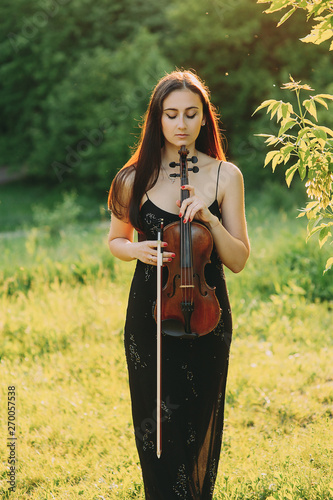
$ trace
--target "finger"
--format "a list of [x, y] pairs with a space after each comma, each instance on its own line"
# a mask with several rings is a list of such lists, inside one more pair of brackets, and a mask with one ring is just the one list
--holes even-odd
[[194, 193], [194, 187], [192, 185], [186, 184], [184, 185], [182, 185], [181, 188], [183, 190], [187, 190], [191, 193], [191, 197]]
[[148, 246], [152, 249], [157, 248], [158, 243], [157, 240], [150, 240], [146, 242]]
[[200, 200], [196, 201], [198, 202], [192, 204], [189, 208], [187, 212], [186, 222], [194, 220], [195, 217], [200, 220], [205, 220], [206, 214], [206, 213], [210, 213], [208, 209], [204, 203]]
[[152, 265], [156, 265], [157, 263], [157, 257], [156, 257], [153, 255], [149, 255], [147, 259], [147, 264]]
[[201, 207], [200, 203], [193, 203], [187, 208], [183, 221], [185, 222], [192, 221], [197, 213], [200, 211]]
[[169, 257], [163, 256], [163, 264], [170, 263], [175, 259], [173, 257]]
[[180, 205], [180, 214], [184, 214], [185, 210], [186, 210], [187, 206], [193, 202], [193, 199], [189, 197], [183, 200]]
[[187, 208], [192, 205], [195, 201], [195, 198], [186, 198], [181, 204], [179, 216], [182, 217], [182, 216], [187, 217], [189, 209]]
[[164, 252], [163, 255], [163, 260], [164, 258], [171, 261], [175, 258], [175, 253], [171, 252]]
[[[146, 242], [151, 249], [156, 249], [158, 245], [158, 241], [156, 240], [151, 240]], [[167, 247], [168, 245], [168, 243], [163, 241], [161, 243], [162, 247]]]

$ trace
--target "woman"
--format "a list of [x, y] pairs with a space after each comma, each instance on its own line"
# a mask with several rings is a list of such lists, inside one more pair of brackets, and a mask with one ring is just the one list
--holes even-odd
[[[137, 263], [130, 292], [125, 328], [125, 348], [128, 367], [134, 428], [147, 500], [207, 500], [212, 498], [219, 460], [223, 428], [225, 389], [232, 330], [230, 306], [224, 277], [223, 264], [236, 273], [242, 270], [249, 255], [249, 245], [244, 210], [243, 178], [237, 167], [225, 161], [218, 129], [217, 116], [209, 98], [208, 90], [194, 73], [187, 71], [175, 71], [161, 79], [153, 92], [136, 152], [114, 179], [109, 194], [109, 207], [112, 213], [108, 243], [113, 255], [125, 261], [136, 259]], [[194, 220], [203, 223], [211, 232], [214, 243], [211, 261], [205, 268], [206, 280], [215, 290], [222, 312], [218, 325], [212, 332], [193, 340], [183, 339], [162, 335], [162, 456], [156, 457], [156, 324], [152, 315], [153, 304], [156, 300], [157, 230], [162, 217], [165, 225], [179, 220], [181, 215], [184, 224]], [[188, 190], [190, 196], [181, 203], [179, 199], [180, 186], [170, 174], [175, 172], [169, 165], [172, 161], [179, 161], [178, 151], [183, 144], [189, 151], [189, 156], [198, 156], [199, 173], [189, 173], [189, 184], [181, 187]], [[171, 262], [175, 257], [175, 252], [164, 243], [163, 263]], [[134, 228], [139, 232], [139, 241], [134, 242]]]

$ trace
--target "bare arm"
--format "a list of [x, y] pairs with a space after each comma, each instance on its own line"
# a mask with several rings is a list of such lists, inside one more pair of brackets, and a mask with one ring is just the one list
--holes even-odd
[[132, 261], [135, 257], [133, 253], [134, 230], [130, 223], [125, 222], [119, 219], [112, 215], [110, 229], [108, 237], [108, 243], [111, 253], [116, 257], [122, 260], [127, 261]]
[[232, 164], [228, 169], [224, 178], [224, 193], [220, 209], [221, 211], [223, 226], [214, 215], [208, 225], [212, 233], [217, 251], [223, 263], [231, 270], [236, 273], [241, 271], [244, 267], [250, 252], [250, 245], [248, 236], [245, 216], [243, 176], [239, 170]]
[[[131, 224], [112, 216], [110, 229], [108, 237], [108, 243], [111, 253], [118, 258], [125, 261], [129, 261], [137, 259], [147, 264], [153, 265], [157, 265], [157, 240], [134, 242], [134, 230]], [[171, 252], [163, 251], [163, 263], [171, 261], [175, 254]], [[168, 243], [163, 242], [162, 244], [165, 248]]]
[[211, 231], [217, 251], [223, 263], [232, 271], [236, 273], [241, 271], [244, 267], [250, 252], [250, 245], [248, 237], [245, 217], [243, 177], [238, 168], [232, 164], [226, 162], [221, 179], [221, 186], [220, 190], [222, 193], [220, 207], [223, 225], [219, 222], [218, 218], [211, 213], [200, 197], [195, 195], [195, 191], [193, 186], [187, 185], [184, 187], [190, 191], [190, 197], [183, 201], [182, 205], [178, 202], [181, 214], [185, 213], [187, 221], [195, 218], [205, 223]]

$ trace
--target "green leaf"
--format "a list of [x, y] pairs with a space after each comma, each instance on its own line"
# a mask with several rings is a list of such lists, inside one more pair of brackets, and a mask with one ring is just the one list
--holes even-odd
[[333, 36], [333, 30], [327, 29], [323, 29], [313, 28], [310, 34], [300, 39], [302, 42], [306, 43], [310, 43], [319, 44], [327, 40]]
[[[289, 188], [294, 175], [298, 168], [298, 164], [296, 164], [294, 165], [288, 169], [287, 170], [285, 174], [286, 184], [287, 182], [288, 188]], [[299, 217], [304, 215], [304, 213], [302, 213], [302, 214], [297, 217]]]
[[299, 131], [297, 139], [298, 139], [298, 144], [296, 145], [300, 146], [302, 141], [304, 141], [304, 136], [306, 137], [309, 132], [310, 134], [311, 130], [309, 127], [304, 127], [303, 129]]
[[333, 100], [333, 95], [329, 94], [319, 94], [315, 96], [317, 97], [327, 99]]
[[280, 152], [278, 151], [271, 151], [267, 153], [265, 160], [264, 167], [271, 161], [272, 161], [275, 156], [280, 154]]
[[300, 163], [298, 169], [301, 180], [303, 181], [306, 175], [306, 164], [305, 166], [302, 160], [300, 160]]
[[[270, 13], [278, 11], [285, 7], [289, 4], [289, 0], [273, 0], [270, 7], [266, 10], [265, 9], [265, 13]], [[267, 3], [260, 0], [258, 0], [258, 3]]]
[[265, 142], [270, 146], [272, 146], [279, 142], [280, 141], [279, 137], [271, 136], [271, 138], [266, 140]]
[[319, 126], [321, 127], [317, 127], [317, 129], [323, 130], [326, 134], [332, 136], [333, 138], [333, 130], [329, 129], [330, 128], [323, 126]]
[[283, 159], [283, 155], [282, 154], [278, 152], [278, 154], [274, 156], [274, 158], [272, 160], [272, 171], [274, 172], [277, 165], [281, 163], [282, 163]]
[[276, 113], [278, 109], [281, 104], [282, 103], [278, 101], [276, 102], [275, 102], [273, 106], [272, 105], [270, 112], [271, 110], [271, 118], [269, 119], [272, 119]]
[[329, 270], [330, 270], [333, 264], [333, 257], [331, 257], [327, 260], [326, 265], [324, 272], [325, 273]]
[[266, 137], [265, 143], [269, 145], [273, 145], [277, 143], [277, 142], [281, 140], [277, 137], [269, 134], [253, 134], [257, 137]]
[[[289, 118], [290, 114], [290, 103], [283, 103], [282, 106], [282, 115], [284, 119], [285, 119]], [[291, 108], [292, 110], [292, 107]]]
[[296, 8], [297, 7], [294, 7], [285, 14], [284, 15], [280, 20], [277, 25], [277, 27], [281, 26], [285, 21], [291, 17], [291, 15], [295, 12]]
[[326, 243], [327, 239], [331, 236], [330, 228], [328, 225], [320, 230], [319, 237], [319, 241], [320, 249]]
[[316, 106], [313, 99], [303, 100], [303, 105], [307, 110], [315, 119], [317, 121], [318, 121], [317, 117], [317, 113]]
[[315, 129], [318, 125], [309, 120], [305, 118], [304, 117], [304, 122], [311, 127], [315, 127]]
[[306, 208], [304, 210], [307, 212], [311, 211], [315, 209], [316, 209], [316, 213], [319, 209], [319, 206], [318, 208], [319, 202], [317, 201], [314, 201], [307, 203]]
[[294, 149], [295, 148], [293, 144], [289, 143], [287, 145], [282, 148], [281, 149], [281, 153], [285, 155], [290, 154]]
[[308, 219], [310, 219], [307, 226], [307, 234], [306, 241], [308, 241], [311, 236], [320, 230], [320, 227], [318, 227], [318, 223], [319, 223], [317, 218], [310, 210], [307, 214]]
[[286, 146], [282, 147], [280, 151], [283, 156], [284, 160], [284, 164], [285, 164], [289, 161], [291, 154], [291, 152], [295, 149], [293, 144], [289, 143]]
[[262, 103], [261, 104], [261, 105], [256, 108], [252, 115], [252, 116], [259, 111], [259, 110], [264, 108], [268, 106], [272, 103], [275, 103], [276, 101], [277, 100], [269, 99], [271, 100], [267, 100]]
[[278, 107], [277, 112], [277, 121], [278, 123], [281, 119], [282, 121], [283, 116], [282, 111], [282, 105]]
[[281, 127], [278, 134], [280, 136], [285, 133], [288, 129], [292, 128], [297, 122], [295, 119], [287, 120], [286, 119], [281, 122]]
[[314, 136], [316, 137], [322, 149], [324, 149], [325, 145], [327, 141], [327, 135], [325, 131], [321, 129], [317, 128], [319, 129], [315, 129], [312, 131]]
[[327, 110], [328, 108], [328, 106], [324, 99], [320, 98], [322, 97], [314, 96], [313, 99], [314, 100], [325, 107]]

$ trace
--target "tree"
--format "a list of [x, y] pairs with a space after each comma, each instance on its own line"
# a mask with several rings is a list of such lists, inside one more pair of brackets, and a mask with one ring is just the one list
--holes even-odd
[[[0, 112], [2, 119], [0, 123], [0, 150], [2, 163], [17, 169], [26, 164], [29, 173], [46, 178], [54, 178], [54, 172], [50, 166], [53, 161], [61, 162], [65, 146], [74, 147], [78, 141], [85, 139], [81, 131], [87, 127], [94, 129], [100, 124], [93, 121], [101, 112], [101, 84], [106, 76], [106, 86], [103, 95], [111, 101], [115, 100], [110, 84], [111, 72], [124, 83], [126, 74], [129, 83], [121, 88], [117, 85], [119, 99], [123, 99], [123, 92], [131, 93], [137, 84], [138, 73], [147, 73], [152, 81], [155, 76], [155, 63], [152, 58], [164, 60], [158, 52], [159, 33], [167, 27], [163, 13], [168, 0], [162, 0], [157, 3], [153, 0], [101, 0], [97, 2], [90, 0], [20, 0], [3, 0], [0, 5], [0, 16], [2, 20], [0, 28]], [[121, 55], [126, 58], [130, 46], [134, 50], [142, 27], [146, 28], [146, 43], [142, 34], [135, 59], [131, 56], [126, 65], [126, 59], [120, 61]], [[94, 166], [77, 169], [88, 174], [96, 171], [96, 165], [101, 159], [97, 156]], [[81, 84], [85, 86], [85, 81], [89, 81], [90, 89], [84, 88], [84, 100], [80, 101]], [[57, 106], [57, 102], [61, 105], [66, 102], [73, 107], [63, 110], [63, 116]], [[121, 65], [123, 76], [113, 68], [108, 67], [109, 63]], [[89, 108], [92, 113], [92, 119], [88, 125], [84, 109]], [[126, 148], [128, 134], [124, 134], [123, 140], [117, 150]], [[94, 112], [95, 86], [98, 94], [96, 105], [98, 109]], [[140, 114], [142, 107], [141, 97], [137, 106]], [[62, 124], [65, 141], [61, 137], [60, 122]], [[104, 118], [108, 103], [105, 99], [104, 104]], [[75, 84], [74, 77], [80, 81], [80, 86]], [[160, 77], [161, 64], [156, 72]], [[148, 51], [150, 55], [143, 54], [140, 50]], [[69, 92], [66, 97], [60, 92]], [[117, 114], [114, 108], [113, 121]], [[102, 63], [106, 65], [103, 72]], [[103, 148], [93, 151], [101, 152]], [[80, 113], [83, 120], [80, 124]]]
[[[262, 7], [251, 0], [208, 0], [204, 3], [200, 0], [185, 0], [172, 4], [168, 12], [170, 34], [165, 43], [165, 53], [178, 67], [193, 68], [206, 80], [212, 92], [213, 102], [218, 105], [229, 145], [228, 157], [240, 166], [244, 174], [247, 189], [258, 189], [267, 178], [267, 171], [258, 172], [258, 164], [264, 160], [264, 148], [260, 140], [254, 136], [262, 117], [251, 120], [251, 115], [256, 104], [264, 96], [281, 99], [280, 86], [287, 77], [289, 63], [293, 67], [298, 79], [310, 80], [311, 84], [316, 80], [325, 88], [333, 79], [333, 68], [327, 65], [326, 71], [322, 73], [317, 49], [309, 44], [300, 58], [293, 41], [304, 34], [306, 23], [301, 15], [296, 14], [295, 23], [289, 23], [281, 27], [279, 32], [275, 28], [278, 16], [262, 16]], [[323, 57], [326, 53], [325, 49], [319, 49]]]
[[[306, 215], [308, 219], [308, 238], [317, 232], [319, 236], [319, 243], [321, 247], [332, 239], [333, 215], [333, 131], [328, 127], [318, 124], [317, 109], [318, 105], [328, 109], [328, 102], [333, 100], [333, 95], [329, 94], [311, 95], [301, 103], [301, 92], [314, 90], [308, 85], [297, 82], [291, 77], [289, 83], [284, 84], [284, 88], [296, 93], [297, 101], [297, 110], [291, 103], [270, 99], [263, 102], [254, 112], [266, 107], [271, 119], [275, 117], [280, 124], [280, 128], [277, 135], [267, 134], [259, 134], [266, 137], [266, 144], [276, 147], [266, 155], [265, 166], [272, 161], [273, 172], [278, 164], [288, 165], [285, 176], [288, 187], [297, 170], [301, 179], [305, 182], [306, 192], [311, 200], [301, 212], [300, 216]], [[306, 11], [308, 20], [314, 17], [315, 25], [309, 34], [300, 40], [306, 43], [312, 43], [318, 45], [332, 38], [333, 34], [332, 26], [333, 22], [333, 1], [325, 1], [317, 2], [302, 0], [272, 0], [269, 8], [265, 12], [270, 13], [289, 8], [279, 21], [278, 27], [288, 20], [298, 8]], [[325, 273], [333, 266], [333, 256], [326, 263]], [[269, 3], [264, 0], [258, 0], [258, 3]], [[329, 50], [333, 49], [332, 42]]]
[[114, 52], [98, 46], [88, 54], [83, 54], [61, 82], [56, 85], [45, 103], [47, 119], [43, 127], [39, 128], [35, 141], [36, 147], [31, 158], [32, 163], [38, 170], [45, 166], [61, 181], [70, 175], [75, 179], [92, 179], [104, 187], [106, 178], [111, 181], [116, 172], [128, 159], [130, 155], [129, 147], [134, 145], [139, 134], [139, 119], [145, 112], [153, 86], [163, 74], [165, 69], [170, 69], [158, 50], [156, 37], [143, 28], [132, 42], [124, 43]]

